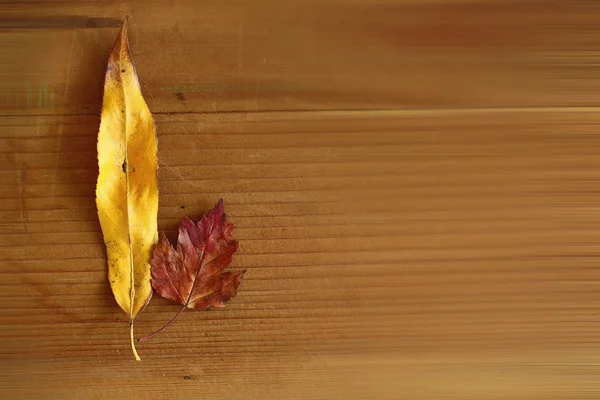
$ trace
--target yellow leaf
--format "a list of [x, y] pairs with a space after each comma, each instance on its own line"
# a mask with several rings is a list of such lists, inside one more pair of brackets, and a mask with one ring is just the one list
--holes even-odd
[[112, 290], [119, 306], [129, 316], [131, 346], [136, 359], [140, 360], [134, 345], [133, 334], [133, 321], [150, 300], [152, 293], [149, 261], [152, 249], [158, 238], [157, 229], [158, 196], [157, 181], [157, 141], [154, 121], [142, 95], [129, 47], [126, 21], [110, 55], [106, 72], [100, 128], [98, 138], [98, 151], [99, 173], [96, 191], [96, 205], [107, 251], [108, 274]]

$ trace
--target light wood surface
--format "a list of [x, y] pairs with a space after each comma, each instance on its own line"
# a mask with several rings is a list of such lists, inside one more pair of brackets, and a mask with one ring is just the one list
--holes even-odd
[[[385, 1], [45, 1], [0, 3], [0, 374], [0, 398], [115, 399], [453, 399], [568, 400], [600, 398], [600, 243], [600, 113], [598, 1], [407, 0]], [[249, 269], [238, 295], [225, 309], [187, 312], [163, 333], [137, 347], [144, 361], [135, 363], [128, 346], [128, 323], [114, 301], [106, 277], [105, 251], [95, 210], [96, 144], [106, 58], [125, 15], [130, 15], [131, 44], [144, 95], [156, 119], [159, 138], [159, 228], [172, 235], [183, 216], [200, 217], [222, 196], [241, 245], [232, 267]], [[177, 305], [156, 296], [137, 320], [137, 335], [153, 332], [178, 311]]]

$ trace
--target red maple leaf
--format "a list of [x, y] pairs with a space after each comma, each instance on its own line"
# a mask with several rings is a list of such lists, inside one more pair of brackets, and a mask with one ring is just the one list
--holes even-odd
[[186, 308], [223, 307], [225, 303], [237, 294], [237, 289], [246, 271], [222, 272], [231, 262], [234, 254], [238, 247], [238, 242], [232, 238], [233, 225], [227, 222], [222, 198], [212, 210], [198, 221], [194, 222], [188, 218], [184, 219], [179, 228], [179, 234], [176, 250], [169, 242], [163, 232], [160, 237], [159, 241], [155, 247], [150, 261], [152, 278], [152, 286], [159, 295], [183, 305], [179, 313], [164, 326], [154, 333], [142, 339], [147, 339], [164, 329], [180, 315]]

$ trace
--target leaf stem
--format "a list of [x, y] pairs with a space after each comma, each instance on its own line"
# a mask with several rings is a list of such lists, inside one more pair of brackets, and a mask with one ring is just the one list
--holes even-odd
[[186, 305], [184, 305], [180, 311], [168, 322], [162, 327], [153, 333], [140, 339], [139, 341], [144, 341], [149, 339], [155, 335], [159, 333], [171, 324], [186, 308]]
[[131, 320], [130, 323], [130, 341], [132, 350], [135, 357], [136, 361], [141, 361], [141, 359], [138, 354], [136, 349], [134, 341], [133, 324], [133, 320]]

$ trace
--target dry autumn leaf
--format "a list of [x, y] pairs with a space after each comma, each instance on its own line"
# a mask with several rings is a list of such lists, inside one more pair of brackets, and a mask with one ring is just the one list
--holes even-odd
[[116, 301], [129, 318], [131, 346], [136, 359], [140, 360], [133, 341], [133, 323], [135, 318], [145, 307], [152, 295], [149, 261], [152, 249], [158, 238], [157, 229], [158, 196], [157, 181], [157, 141], [154, 121], [142, 95], [129, 47], [126, 22], [125, 23], [110, 54], [105, 79], [103, 103], [98, 141], [98, 151], [99, 173], [96, 192], [97, 209], [107, 251], [108, 275]]
[[164, 329], [180, 315], [186, 308], [223, 307], [227, 301], [234, 297], [246, 271], [230, 272], [222, 272], [231, 262], [234, 254], [238, 247], [238, 242], [232, 238], [233, 225], [227, 222], [222, 198], [211, 211], [195, 223], [187, 218], [180, 224], [177, 249], [173, 248], [163, 233], [154, 249], [150, 263], [152, 267], [152, 286], [159, 295], [183, 305], [182, 309], [164, 326], [156, 332], [142, 339], [147, 339]]

